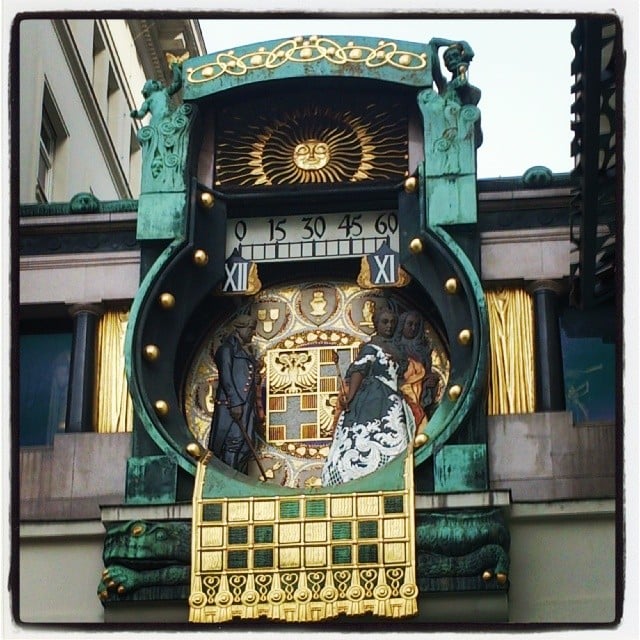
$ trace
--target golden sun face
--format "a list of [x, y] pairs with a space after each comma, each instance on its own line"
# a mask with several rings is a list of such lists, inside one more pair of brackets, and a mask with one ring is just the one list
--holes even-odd
[[358, 182], [368, 180], [386, 180], [402, 178], [407, 170], [407, 118], [402, 106], [355, 100], [347, 108], [322, 105], [319, 97], [292, 108], [283, 102], [278, 104], [252, 104], [243, 108], [228, 109], [221, 117], [223, 124], [217, 133], [216, 166], [216, 185], [246, 186]]
[[321, 169], [327, 165], [330, 159], [330, 149], [328, 143], [313, 139], [300, 143], [294, 148], [293, 155], [293, 162], [299, 169], [312, 171]]

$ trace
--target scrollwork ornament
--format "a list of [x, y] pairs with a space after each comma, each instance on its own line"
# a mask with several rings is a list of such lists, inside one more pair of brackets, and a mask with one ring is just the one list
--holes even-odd
[[378, 600], [388, 600], [391, 596], [391, 588], [387, 585], [379, 585], [374, 588], [373, 592], [373, 596]]
[[206, 595], [202, 592], [192, 592], [189, 598], [189, 607], [199, 609], [204, 607], [207, 603], [207, 599]]
[[280, 589], [274, 589], [268, 593], [267, 597], [269, 602], [273, 604], [280, 604], [286, 600], [286, 594], [284, 590]]
[[352, 601], [358, 601], [362, 600], [365, 596], [365, 590], [361, 586], [357, 585], [353, 585], [348, 588], [346, 594], [348, 599]]
[[400, 595], [406, 599], [410, 599], [415, 598], [418, 592], [416, 584], [404, 584], [400, 589]]
[[216, 606], [222, 607], [226, 607], [230, 606], [233, 602], [233, 594], [229, 591], [220, 591], [215, 597], [215, 602]]
[[317, 63], [324, 60], [330, 64], [340, 66], [352, 65], [375, 69], [386, 65], [402, 71], [419, 71], [427, 67], [428, 59], [426, 52], [402, 51], [395, 42], [381, 40], [375, 47], [351, 41], [344, 45], [327, 37], [312, 36], [307, 38], [300, 36], [277, 43], [271, 51], [266, 51], [264, 47], [237, 56], [234, 51], [219, 52], [214, 60], [187, 70], [187, 81], [192, 84], [198, 84], [215, 80], [225, 74], [236, 77], [261, 69], [272, 70], [287, 64], [301, 64]]
[[334, 602], [338, 597], [338, 592], [336, 588], [332, 586], [326, 586], [321, 590], [320, 595], [320, 599], [325, 602]]
[[296, 601], [301, 603], [305, 603], [309, 602], [312, 598], [312, 593], [310, 589], [306, 588], [300, 588], [294, 592], [293, 596]]
[[242, 594], [241, 599], [242, 604], [246, 606], [252, 606], [256, 605], [259, 601], [260, 597], [258, 592], [254, 590], [247, 590]]
[[480, 116], [480, 109], [475, 106], [471, 105], [466, 105], [461, 108], [460, 114], [460, 118], [466, 122], [470, 123], [479, 120]]

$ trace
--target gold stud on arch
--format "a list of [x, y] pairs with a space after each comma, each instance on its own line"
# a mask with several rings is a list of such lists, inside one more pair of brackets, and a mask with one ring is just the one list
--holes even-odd
[[189, 455], [195, 459], [198, 460], [202, 457], [202, 450], [199, 444], [195, 442], [191, 442], [186, 446], [186, 450]]
[[423, 243], [421, 238], [417, 237], [411, 240], [409, 246], [410, 251], [414, 254], [418, 254], [422, 252], [423, 248]]
[[169, 411], [169, 407], [168, 403], [164, 400], [159, 400], [154, 403], [154, 407], [156, 412], [159, 416], [166, 416]]
[[418, 181], [415, 175], [407, 178], [404, 182], [404, 189], [406, 193], [415, 193], [417, 189], [418, 185]]
[[464, 329], [459, 332], [458, 337], [458, 341], [461, 345], [465, 346], [469, 344], [470, 343], [472, 338], [472, 334], [470, 330], [468, 329]]
[[207, 265], [209, 258], [206, 252], [201, 249], [199, 249], [194, 252], [193, 257], [193, 261], [196, 265], [201, 267]]
[[446, 292], [450, 294], [454, 294], [457, 293], [458, 289], [458, 282], [456, 278], [449, 278], [445, 283], [444, 287]]
[[215, 202], [215, 199], [212, 193], [207, 192], [203, 192], [200, 196], [200, 201], [202, 205], [206, 208], [212, 208]]
[[148, 361], [152, 362], [156, 361], [159, 357], [160, 351], [157, 345], [149, 344], [144, 346], [143, 352], [144, 356]]
[[456, 384], [456, 385], [451, 386], [448, 392], [448, 394], [449, 398], [453, 401], [457, 400], [461, 394], [462, 390], [461, 386]]
[[165, 292], [159, 296], [159, 302], [162, 308], [167, 309], [172, 309], [175, 305], [175, 297], [171, 293]]

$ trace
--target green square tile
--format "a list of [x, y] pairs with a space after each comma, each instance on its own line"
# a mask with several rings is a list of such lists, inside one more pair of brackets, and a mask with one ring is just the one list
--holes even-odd
[[229, 569], [238, 569], [247, 568], [247, 550], [241, 550], [243, 551], [237, 550], [239, 551], [229, 551], [227, 557], [227, 563]]
[[358, 562], [363, 564], [370, 563], [378, 563], [378, 548], [376, 544], [364, 544], [358, 546]]
[[346, 540], [351, 539], [352, 535], [351, 530], [351, 526], [352, 526], [350, 522], [332, 522], [332, 539], [337, 540]]
[[385, 514], [396, 513], [403, 513], [404, 509], [404, 503], [403, 496], [399, 495], [395, 496], [386, 496], [384, 499], [384, 510]]
[[282, 519], [297, 518], [300, 516], [300, 507], [299, 500], [292, 501], [282, 501], [280, 504], [280, 516]]
[[204, 504], [202, 507], [202, 515], [203, 521], [222, 521], [222, 503], [214, 503], [212, 504]]
[[244, 526], [240, 527], [229, 527], [228, 532], [228, 543], [232, 545], [237, 544], [247, 544], [248, 540], [248, 532], [247, 527]]
[[323, 500], [306, 500], [306, 507], [305, 511], [308, 518], [321, 517], [326, 517], [326, 500], [322, 499]]
[[254, 539], [255, 543], [273, 543], [273, 525], [262, 525], [260, 526], [255, 526], [254, 533]]
[[273, 567], [273, 549], [259, 549], [254, 551], [254, 568], [266, 568]]
[[358, 538], [378, 538], [378, 525], [377, 521], [359, 521], [358, 524]]
[[345, 546], [342, 545], [338, 546], [332, 546], [332, 558], [333, 564], [350, 564], [352, 560], [351, 546]]

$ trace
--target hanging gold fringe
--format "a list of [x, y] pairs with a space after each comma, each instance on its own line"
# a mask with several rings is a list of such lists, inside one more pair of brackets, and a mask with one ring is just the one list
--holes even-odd
[[97, 433], [115, 433], [132, 431], [133, 425], [133, 409], [125, 374], [124, 357], [124, 340], [128, 318], [128, 311], [120, 310], [107, 310], [101, 318], [98, 329], [97, 361], [96, 370], [95, 424]]
[[486, 296], [490, 329], [490, 365], [488, 407], [488, 415], [526, 413], [535, 411], [535, 389], [533, 308], [531, 296], [525, 291], [517, 289], [509, 290], [486, 291]]
[[229, 498], [203, 498], [207, 465], [198, 462], [193, 499], [192, 561], [189, 622], [218, 624], [236, 618], [253, 619], [262, 617], [287, 622], [316, 622], [343, 614], [351, 616], [369, 613], [386, 618], [408, 617], [417, 614], [417, 595], [415, 545], [415, 509], [413, 485], [413, 454], [408, 450], [404, 465], [404, 488], [391, 491], [343, 493], [294, 494]]

